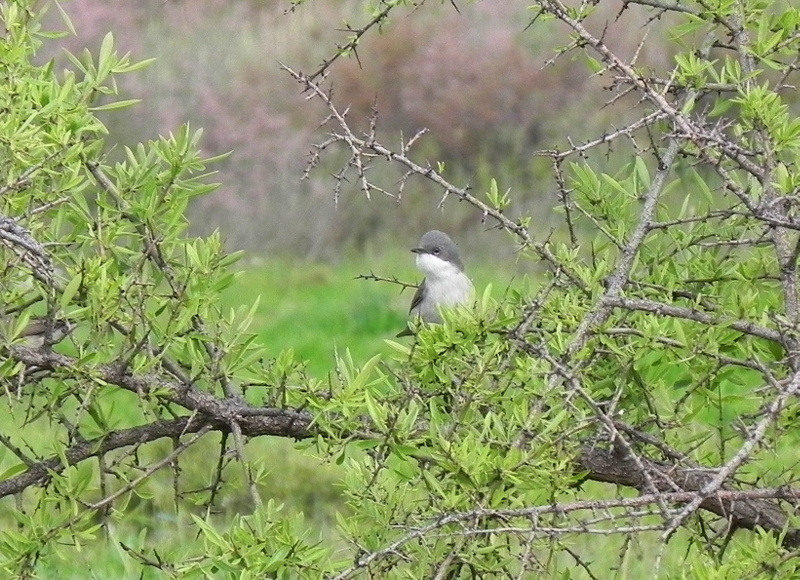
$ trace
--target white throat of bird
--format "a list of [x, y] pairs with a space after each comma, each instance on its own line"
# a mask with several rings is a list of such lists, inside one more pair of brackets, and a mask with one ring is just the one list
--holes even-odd
[[419, 270], [425, 274], [426, 278], [432, 281], [437, 280], [446, 279], [455, 276], [464, 275], [458, 266], [451, 262], [443, 260], [432, 254], [426, 253], [419, 253], [416, 258], [416, 264]]

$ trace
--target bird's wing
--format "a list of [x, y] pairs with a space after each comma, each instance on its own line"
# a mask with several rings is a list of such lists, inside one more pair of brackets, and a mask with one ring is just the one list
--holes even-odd
[[418, 287], [412, 299], [410, 307], [408, 312], [412, 312], [415, 308], [419, 306], [423, 299], [425, 292], [425, 287], [426, 281], [424, 278], [422, 282]]
[[[422, 302], [425, 291], [425, 279], [423, 279], [422, 283], [418, 286], [412, 299], [411, 304], [409, 309], [409, 313], [412, 313]], [[399, 337], [408, 336], [415, 334], [411, 330], [410, 326], [406, 326], [407, 327], [395, 336]]]

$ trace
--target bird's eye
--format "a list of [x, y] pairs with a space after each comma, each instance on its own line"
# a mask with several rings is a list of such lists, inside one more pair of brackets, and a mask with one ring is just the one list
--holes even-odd
[[433, 253], [438, 255], [440, 252], [440, 248], [436, 247], [438, 248], [434, 248]]

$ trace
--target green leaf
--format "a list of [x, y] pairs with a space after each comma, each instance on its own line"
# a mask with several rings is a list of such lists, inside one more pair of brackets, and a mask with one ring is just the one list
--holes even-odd
[[0, 481], [5, 481], [10, 479], [16, 476], [26, 472], [28, 468], [24, 463], [20, 463], [12, 466], [3, 472], [0, 476]]
[[354, 377], [348, 386], [348, 390], [355, 392], [365, 391], [367, 383], [373, 371], [381, 359], [381, 355], [375, 355], [368, 361], [364, 365], [358, 375]]
[[75, 29], [71, 20], [66, 12], [62, 7], [60, 1], [56, 0], [55, 4], [65, 25], [69, 31], [73, 36], [77, 36], [77, 33]]
[[588, 68], [595, 74], [599, 73], [605, 69], [606, 67], [602, 62], [588, 55], [586, 56]]
[[364, 397], [365, 403], [368, 412], [373, 422], [380, 431], [385, 431], [387, 426], [386, 421], [388, 410], [377, 402], [369, 391], [364, 391]]
[[98, 79], [104, 79], [111, 70], [111, 61], [114, 42], [113, 33], [109, 32], [104, 37], [102, 41], [98, 58], [97, 69], [98, 67]]
[[124, 108], [129, 107], [140, 102], [142, 99], [126, 99], [122, 100], [113, 102], [102, 105], [91, 107], [88, 109], [94, 112], [120, 109]]
[[144, 68], [157, 61], [157, 58], [148, 58], [141, 61], [134, 63], [119, 66], [115, 67], [114, 72], [117, 73], [127, 73], [137, 71]]
[[208, 522], [196, 515], [190, 514], [196, 525], [201, 529], [204, 538], [221, 549], [226, 551], [230, 549], [230, 545]]
[[643, 158], [641, 157], [636, 157], [635, 162], [636, 174], [638, 181], [641, 185], [641, 189], [645, 191], [651, 189], [651, 183], [650, 172]]
[[385, 338], [383, 342], [393, 350], [405, 356], [410, 355], [411, 351], [411, 347], [407, 345]]
[[69, 305], [81, 286], [83, 279], [82, 274], [78, 274], [72, 278], [65, 288], [60, 297], [59, 304], [63, 311]]

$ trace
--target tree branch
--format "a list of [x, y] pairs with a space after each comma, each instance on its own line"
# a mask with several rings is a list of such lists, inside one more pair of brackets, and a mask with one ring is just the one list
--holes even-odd
[[[83, 440], [67, 448], [62, 454], [29, 465], [25, 472], [0, 483], [0, 497], [18, 493], [30, 486], [45, 483], [53, 473], [60, 473], [68, 466], [125, 447], [143, 444], [163, 438], [175, 438], [205, 430], [229, 433], [233, 417], [245, 437], [272, 436], [300, 439], [316, 436], [311, 414], [289, 409], [256, 407], [242, 401], [227, 398], [221, 399], [192, 387], [167, 381], [155, 375], [135, 375], [102, 365], [95, 369], [97, 378], [143, 396], [159, 389], [159, 395], [196, 413], [191, 416], [159, 421], [133, 428], [114, 431], [92, 440]], [[784, 531], [789, 518], [773, 500], [791, 500], [795, 505], [800, 492], [789, 488], [735, 491], [722, 487], [732, 475], [737, 464], [731, 463], [723, 470], [680, 465], [685, 461], [677, 456], [675, 463], [657, 462], [642, 456], [620, 451], [603, 443], [584, 446], [575, 461], [578, 469], [585, 471], [588, 479], [647, 490], [648, 494], [631, 501], [637, 505], [677, 503], [693, 505], [727, 519], [737, 528], [754, 529], [759, 527], [777, 533]], [[75, 360], [57, 353], [23, 347], [12, 347], [8, 350], [16, 360], [52, 370], [74, 368]], [[570, 511], [569, 503], [529, 509], [547, 514], [549, 509]], [[787, 545], [800, 545], [800, 534], [793, 529], [785, 538]], [[800, 382], [784, 390], [782, 402], [795, 391]], [[371, 436], [366, 428], [362, 434], [353, 434], [352, 440]], [[578, 502], [574, 506], [589, 505], [593, 502]], [[665, 517], [663, 530], [671, 523]]]
[[[218, 432], [230, 432], [230, 422], [218, 417], [210, 417], [199, 413], [191, 416], [168, 420], [161, 420], [145, 425], [110, 432], [94, 439], [81, 441], [67, 448], [63, 453], [30, 465], [25, 472], [0, 482], [0, 498], [18, 493], [33, 485], [42, 485], [50, 479], [53, 474], [61, 473], [67, 467], [93, 457], [100, 457], [112, 451], [126, 447], [140, 445], [164, 438], [174, 438], [208, 429]], [[243, 417], [238, 422], [245, 436], [254, 437], [267, 435], [299, 439], [312, 436], [310, 416], [287, 410], [269, 409], [270, 413], [264, 415]], [[62, 457], [66, 459], [66, 464], [62, 461]]]

